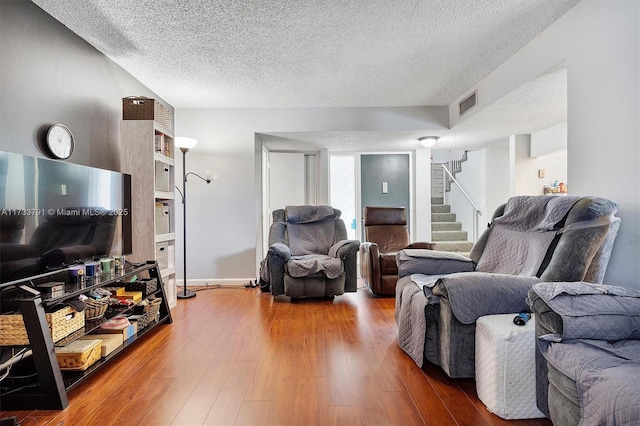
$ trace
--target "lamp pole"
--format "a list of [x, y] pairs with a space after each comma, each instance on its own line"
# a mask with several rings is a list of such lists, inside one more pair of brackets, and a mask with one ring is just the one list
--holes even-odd
[[178, 299], [185, 299], [197, 296], [195, 292], [187, 289], [187, 268], [186, 264], [187, 254], [187, 243], [186, 230], [187, 226], [186, 209], [186, 185], [187, 181], [186, 162], [186, 154], [189, 150], [189, 147], [179, 147], [183, 155], [183, 189], [182, 193], [183, 215], [183, 292], [176, 295]]

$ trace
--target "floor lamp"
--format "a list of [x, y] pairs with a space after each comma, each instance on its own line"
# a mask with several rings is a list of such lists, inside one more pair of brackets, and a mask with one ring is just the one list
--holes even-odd
[[183, 213], [183, 291], [177, 294], [177, 299], [185, 299], [195, 297], [196, 295], [195, 291], [187, 290], [187, 269], [186, 265], [187, 249], [186, 229], [187, 225], [186, 210], [186, 184], [189, 175], [193, 175], [199, 178], [209, 184], [212, 180], [204, 177], [192, 172], [186, 172], [186, 153], [197, 144], [197, 140], [195, 139], [184, 137], [177, 137], [175, 140], [175, 144], [181, 151], [183, 155], [183, 174], [182, 191], [176, 186], [182, 197]]

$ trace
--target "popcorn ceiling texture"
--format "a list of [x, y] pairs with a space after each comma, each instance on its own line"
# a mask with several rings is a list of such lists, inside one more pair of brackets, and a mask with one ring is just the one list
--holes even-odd
[[176, 108], [434, 106], [452, 103], [572, 7], [579, 0], [315, 0], [233, 0], [229, 1], [185, 0], [32, 0], [40, 7], [117, 63]]

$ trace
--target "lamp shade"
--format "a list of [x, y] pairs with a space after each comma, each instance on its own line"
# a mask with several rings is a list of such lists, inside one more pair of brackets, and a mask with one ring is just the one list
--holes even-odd
[[189, 150], [193, 148], [197, 144], [197, 140], [192, 138], [186, 137], [176, 137], [175, 140], [175, 145], [180, 149], [184, 149]]
[[440, 137], [434, 136], [425, 136], [427, 137], [422, 137], [418, 139], [424, 147], [429, 148], [433, 147], [439, 138]]

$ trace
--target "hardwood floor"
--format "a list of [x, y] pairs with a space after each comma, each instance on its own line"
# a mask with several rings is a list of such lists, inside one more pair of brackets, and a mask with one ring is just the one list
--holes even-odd
[[0, 417], [17, 415], [23, 425], [331, 425], [552, 425], [547, 419], [506, 421], [490, 413], [476, 397], [474, 380], [449, 379], [438, 367], [430, 365], [421, 370], [397, 345], [393, 298], [376, 298], [364, 289], [329, 300], [304, 300], [291, 303], [287, 298], [274, 298], [256, 289], [232, 287], [199, 291], [196, 298], [179, 301], [172, 313], [175, 323], [163, 326], [69, 393], [70, 406], [64, 411], [40, 411], [2, 412]]

